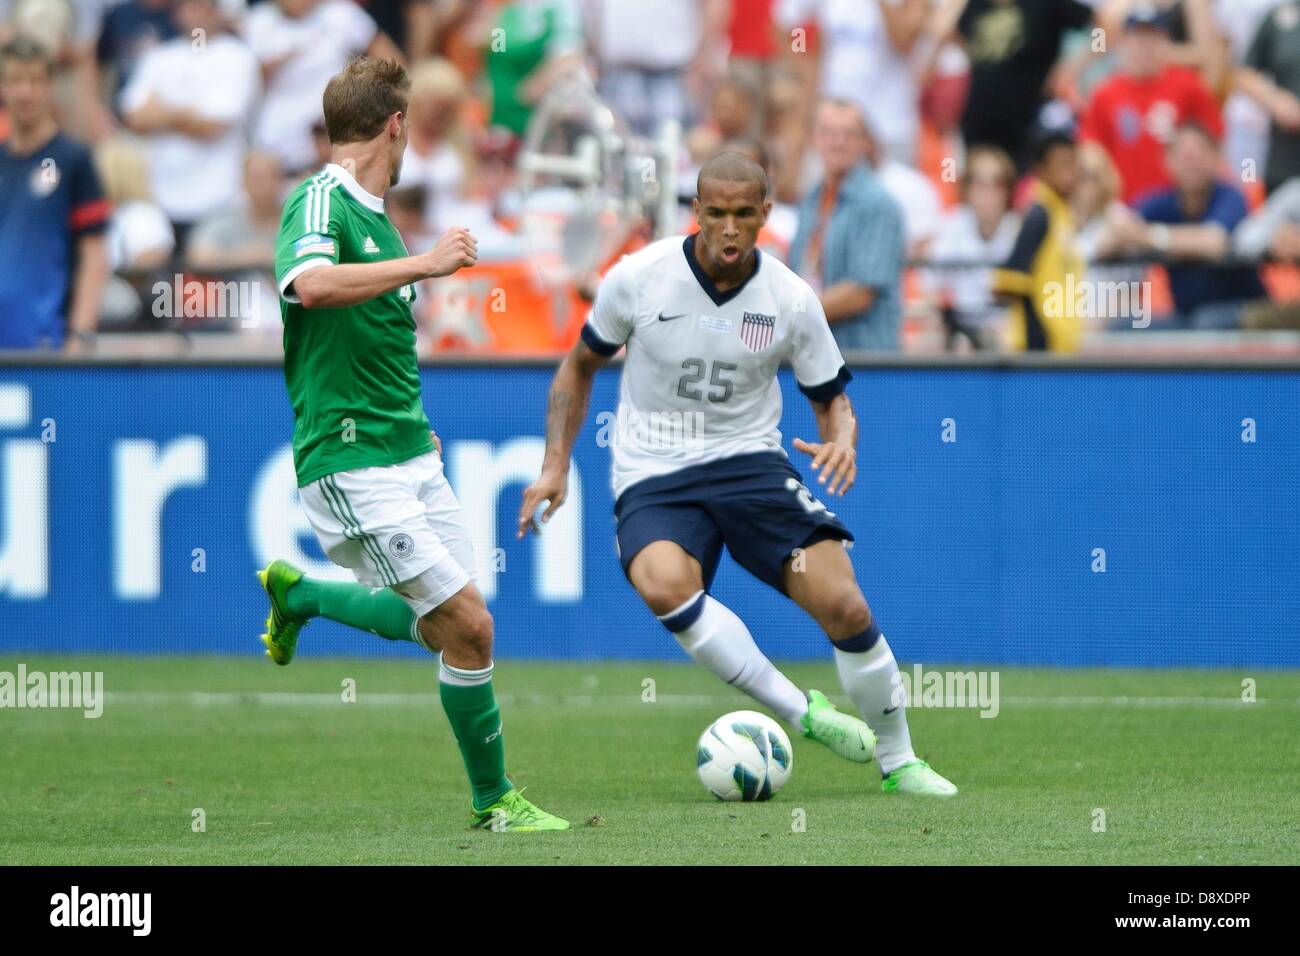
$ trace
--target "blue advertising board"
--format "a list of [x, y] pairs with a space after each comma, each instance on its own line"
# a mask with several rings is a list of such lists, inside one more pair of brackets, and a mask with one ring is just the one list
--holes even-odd
[[[860, 423], [858, 482], [847, 497], [829, 503], [858, 537], [851, 554], [866, 596], [901, 660], [999, 664], [1300, 667], [1300, 372], [1275, 370], [875, 368], [859, 370], [849, 389]], [[289, 444], [293, 419], [277, 366], [126, 367], [53, 365], [0, 367], [0, 652], [257, 654], [266, 605], [253, 572], [276, 555], [331, 573], [297, 505]], [[567, 659], [679, 657], [681, 652], [627, 585], [615, 556], [608, 455], [596, 416], [617, 407], [617, 368], [598, 377], [589, 421], [575, 448], [570, 501], [539, 539], [515, 541], [519, 495], [539, 464], [549, 368], [470, 365], [424, 369], [424, 398], [479, 553], [480, 582], [496, 620], [498, 657]], [[786, 600], [725, 559], [713, 592], [740, 613], [774, 659], [822, 658], [828, 653], [824, 636]], [[422, 652], [325, 622], [304, 632], [304, 654], [397, 654]], [[792, 437], [816, 438], [811, 410], [785, 371], [783, 443], [802, 471], [806, 457], [790, 448]]]

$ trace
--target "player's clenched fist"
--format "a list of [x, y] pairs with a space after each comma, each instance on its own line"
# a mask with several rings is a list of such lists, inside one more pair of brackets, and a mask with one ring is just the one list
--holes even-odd
[[434, 247], [425, 254], [429, 261], [429, 276], [436, 278], [452, 274], [462, 267], [474, 266], [477, 256], [477, 243], [469, 231], [461, 227], [453, 227], [440, 238]]
[[564, 502], [567, 491], [567, 475], [548, 472], [543, 472], [536, 481], [525, 490], [520, 511], [517, 537], [522, 539], [530, 529], [540, 533], [540, 528], [534, 516], [542, 502], [549, 501], [549, 505], [540, 519], [543, 524], [548, 522], [553, 514]]
[[820, 469], [819, 483], [827, 485], [827, 493], [843, 495], [853, 485], [856, 475], [856, 453], [852, 447], [831, 442], [819, 443], [810, 443], [796, 437], [792, 443], [796, 449], [812, 455], [811, 471], [816, 472]]

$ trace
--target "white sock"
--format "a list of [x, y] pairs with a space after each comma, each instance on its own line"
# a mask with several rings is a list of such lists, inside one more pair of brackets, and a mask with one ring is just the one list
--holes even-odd
[[883, 773], [887, 774], [915, 758], [906, 719], [906, 697], [895, 659], [885, 637], [881, 636], [868, 651], [854, 653], [835, 649], [836, 666], [844, 689], [878, 737], [876, 757]]
[[658, 619], [666, 623], [690, 610], [697, 601], [703, 601], [703, 606], [697, 618], [686, 628], [674, 631], [674, 636], [693, 659], [725, 682], [743, 691], [773, 711], [788, 723], [798, 726], [807, 709], [807, 696], [771, 663], [758, 647], [746, 625], [726, 606], [700, 591], [676, 610]]
[[490, 662], [485, 669], [470, 669], [458, 668], [447, 664], [440, 653], [438, 658], [439, 662], [439, 679], [441, 683], [462, 687], [479, 686], [488, 682], [493, 678], [494, 662]]

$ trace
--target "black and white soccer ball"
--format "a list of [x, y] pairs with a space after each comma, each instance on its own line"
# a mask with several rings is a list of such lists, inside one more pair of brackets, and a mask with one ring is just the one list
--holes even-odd
[[771, 718], [758, 712], [744, 710], [726, 714], [714, 721], [702, 734], [697, 745], [697, 769], [701, 782], [717, 799], [732, 801], [764, 801], [775, 795], [788, 780], [792, 772], [793, 754], [789, 738], [783, 728]]

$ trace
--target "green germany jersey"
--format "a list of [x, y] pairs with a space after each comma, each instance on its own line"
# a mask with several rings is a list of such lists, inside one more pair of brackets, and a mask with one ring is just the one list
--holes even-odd
[[305, 309], [288, 286], [309, 269], [339, 263], [368, 263], [408, 256], [400, 235], [384, 213], [383, 200], [364, 190], [347, 170], [332, 163], [291, 192], [284, 209], [276, 249], [276, 271], [284, 329], [285, 377], [295, 417], [293, 453], [299, 487], [339, 471], [398, 463], [433, 450], [428, 421], [422, 406], [413, 314], [414, 288], [409, 284], [352, 307]]

